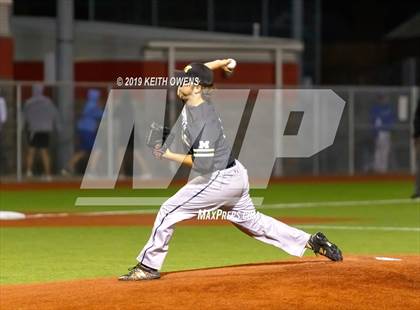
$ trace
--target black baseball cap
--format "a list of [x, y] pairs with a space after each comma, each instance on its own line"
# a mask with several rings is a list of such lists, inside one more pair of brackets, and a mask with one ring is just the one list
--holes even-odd
[[192, 78], [198, 78], [199, 80], [199, 84], [205, 86], [212, 86], [213, 84], [213, 71], [205, 65], [201, 63], [192, 63], [188, 65], [182, 70], [175, 70], [175, 76], [177, 77]]

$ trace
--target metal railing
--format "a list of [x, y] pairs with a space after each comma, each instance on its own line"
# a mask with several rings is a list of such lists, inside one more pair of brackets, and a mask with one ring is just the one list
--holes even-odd
[[[282, 175], [349, 175], [375, 173], [375, 153], [378, 149], [372, 117], [372, 111], [382, 100], [391, 106], [395, 121], [389, 129], [390, 137], [388, 144], [389, 151], [385, 152], [387, 157], [386, 170], [381, 172], [404, 174], [415, 173], [415, 162], [414, 149], [412, 141], [414, 111], [419, 98], [420, 91], [418, 87], [396, 87], [376, 86], [372, 87], [358, 86], [321, 86], [333, 90], [346, 101], [346, 107], [333, 145], [320, 153], [307, 159], [283, 159]], [[23, 161], [27, 148], [23, 119], [21, 113], [24, 103], [31, 95], [31, 89], [34, 84], [39, 82], [14, 82], [0, 82], [0, 95], [5, 98], [8, 112], [8, 118], [1, 130], [1, 138], [0, 171], [2, 176], [10, 176], [20, 181], [24, 178], [23, 173], [25, 167]], [[86, 98], [87, 89], [96, 88], [101, 90], [101, 101], [105, 103], [109, 90], [113, 85], [109, 83], [73, 83], [75, 97], [74, 107], [74, 127]], [[54, 136], [50, 150], [52, 155], [54, 171], [58, 173], [62, 165], [57, 159], [57, 153], [60, 146], [60, 137]], [[61, 84], [53, 83], [45, 83], [45, 93], [55, 104], [57, 89]], [[254, 89], [258, 86], [254, 85], [250, 88]]]

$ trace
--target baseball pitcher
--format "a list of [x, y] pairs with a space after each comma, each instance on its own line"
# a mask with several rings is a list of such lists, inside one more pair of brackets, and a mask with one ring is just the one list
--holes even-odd
[[243, 165], [232, 156], [231, 148], [228, 144], [220, 117], [208, 97], [213, 81], [213, 70], [220, 68], [228, 72], [233, 70], [236, 61], [230, 59], [213, 61], [205, 64], [193, 63], [185, 67], [183, 71], [176, 72], [178, 75], [197, 82], [178, 87], [177, 94], [184, 104], [182, 112], [182, 128], [179, 134], [187, 155], [171, 152], [171, 144], [175, 137], [171, 137], [167, 128], [153, 124], [148, 139], [148, 144], [152, 149], [153, 155], [158, 159], [181, 162], [200, 174], [190, 181], [162, 205], [158, 213], [149, 239], [137, 257], [138, 263], [118, 279], [124, 281], [158, 279], [160, 275], [159, 271], [164, 262], [176, 223], [196, 217], [202, 211], [210, 212], [220, 209], [229, 211], [227, 219], [244, 232], [258, 240], [275, 246], [292, 255], [301, 257], [307, 248], [334, 261], [343, 260], [341, 250], [320, 232], [313, 235], [287, 225], [273, 218], [256, 211], [249, 194], [249, 185], [247, 171]]

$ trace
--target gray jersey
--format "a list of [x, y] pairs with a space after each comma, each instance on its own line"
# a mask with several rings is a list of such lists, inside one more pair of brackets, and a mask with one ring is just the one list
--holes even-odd
[[182, 125], [181, 136], [185, 151], [192, 155], [194, 164], [193, 169], [201, 173], [208, 173], [218, 170], [222, 170], [234, 162], [234, 158], [231, 157], [231, 148], [226, 140], [221, 120], [213, 105], [206, 101], [196, 107], [185, 105], [182, 111]]
[[194, 162], [193, 168], [203, 174], [192, 179], [174, 195], [164, 202], [157, 215], [150, 238], [137, 258], [138, 262], [143, 265], [157, 270], [161, 269], [169, 248], [168, 244], [171, 239], [176, 223], [208, 214], [221, 211], [228, 212], [225, 218], [240, 228], [244, 232], [258, 240], [282, 249], [291, 255], [302, 256], [311, 236], [305, 232], [289, 226], [277, 220], [256, 211], [249, 193], [248, 173], [239, 161], [233, 161], [231, 157], [231, 150], [225, 138], [221, 121], [213, 106], [207, 102], [205, 102], [196, 107], [184, 106], [182, 113], [182, 139], [185, 150], [192, 154]]

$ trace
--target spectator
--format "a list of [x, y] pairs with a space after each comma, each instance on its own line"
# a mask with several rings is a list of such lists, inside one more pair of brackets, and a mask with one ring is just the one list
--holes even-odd
[[414, 127], [414, 132], [413, 136], [415, 145], [416, 163], [416, 176], [415, 187], [414, 192], [412, 196], [413, 199], [420, 198], [420, 99], [417, 104], [413, 125]]
[[50, 142], [50, 136], [54, 128], [59, 131], [61, 129], [60, 126], [58, 110], [49, 98], [43, 95], [43, 86], [38, 84], [33, 86], [32, 95], [25, 103], [23, 111], [23, 116], [28, 132], [28, 140], [29, 148], [26, 159], [26, 173], [27, 177], [33, 176], [32, 169], [36, 151], [40, 150], [46, 180], [51, 180], [51, 163], [48, 149]]
[[391, 147], [391, 132], [395, 123], [395, 113], [391, 104], [386, 97], [383, 95], [379, 97], [379, 102], [375, 104], [372, 108], [370, 112], [371, 119], [374, 130], [374, 156], [373, 169], [375, 172], [384, 173], [388, 171], [389, 158]]
[[0, 174], [2, 174], [4, 165], [5, 163], [5, 155], [3, 152], [2, 129], [3, 126], [7, 120], [7, 109], [6, 102], [0, 91]]
[[75, 168], [79, 161], [90, 153], [93, 147], [95, 141], [97, 129], [103, 113], [103, 109], [99, 102], [100, 96], [100, 91], [96, 89], [89, 89], [87, 96], [87, 101], [83, 109], [82, 114], [77, 124], [77, 129], [79, 141], [79, 147], [78, 151], [74, 154], [66, 166], [62, 171], [62, 174], [65, 175], [70, 173], [74, 173]]

